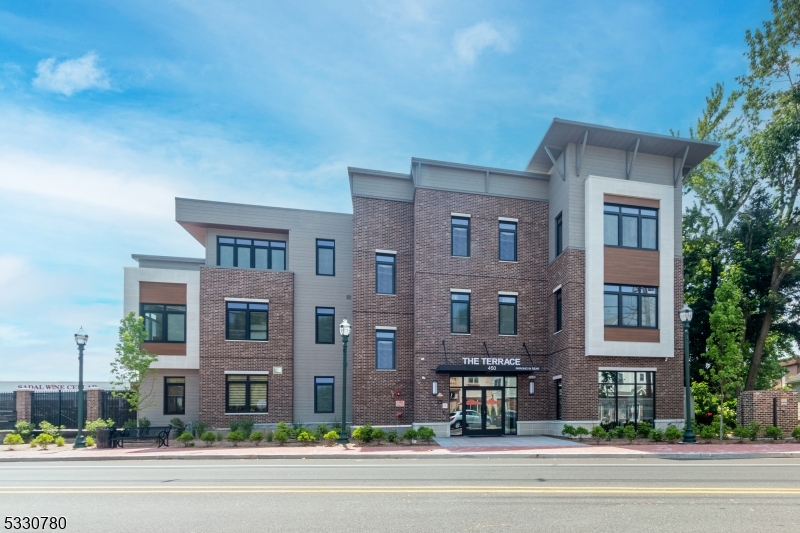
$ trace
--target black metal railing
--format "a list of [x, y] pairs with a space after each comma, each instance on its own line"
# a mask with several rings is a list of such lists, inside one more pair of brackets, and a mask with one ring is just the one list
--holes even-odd
[[13, 429], [16, 419], [16, 392], [0, 392], [0, 429]]
[[[69, 392], [57, 391], [55, 392], [34, 392], [31, 396], [31, 421], [34, 425], [38, 426], [40, 422], [45, 421], [58, 426], [62, 425], [69, 429], [77, 429], [77, 392]], [[86, 395], [84, 392], [83, 402], [84, 416], [86, 413]]]
[[137, 416], [136, 412], [130, 409], [130, 406], [124, 398], [113, 396], [112, 391], [101, 391], [100, 400], [100, 410], [101, 416], [104, 420], [113, 419], [115, 427], [122, 427], [127, 420], [136, 420]]

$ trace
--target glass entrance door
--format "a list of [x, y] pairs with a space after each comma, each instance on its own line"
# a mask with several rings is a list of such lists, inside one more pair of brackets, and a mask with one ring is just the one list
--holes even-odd
[[464, 404], [461, 414], [463, 435], [502, 435], [504, 431], [504, 400], [502, 388], [474, 387], [464, 387]]

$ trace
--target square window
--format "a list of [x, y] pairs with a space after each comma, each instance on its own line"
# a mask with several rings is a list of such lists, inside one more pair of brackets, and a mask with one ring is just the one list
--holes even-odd
[[228, 301], [226, 304], [227, 325], [226, 323], [226, 339], [234, 340], [268, 341], [268, 311], [269, 307], [268, 303], [250, 303], [244, 302]]
[[259, 375], [229, 374], [225, 376], [226, 380], [226, 413], [264, 413], [268, 412], [268, 375]]
[[144, 303], [140, 305], [140, 314], [144, 319], [144, 327], [147, 334], [145, 342], [162, 342], [185, 343], [186, 331], [186, 305], [162, 304], [150, 304]]

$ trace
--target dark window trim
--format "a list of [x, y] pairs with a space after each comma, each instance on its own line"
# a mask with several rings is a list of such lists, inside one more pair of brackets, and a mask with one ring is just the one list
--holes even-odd
[[[317, 306], [315, 309], [315, 344], [336, 344], [336, 314], [335, 307]], [[320, 341], [319, 336], [319, 316], [329, 316], [333, 317], [333, 330], [332, 339], [330, 342], [324, 341]], [[319, 309], [329, 309], [333, 310], [333, 313], [319, 313]]]
[[[225, 301], [225, 339], [232, 341], [263, 342], [269, 342], [269, 302], [256, 302], [234, 301]], [[229, 330], [230, 323], [228, 314], [229, 310], [228, 305], [232, 303], [247, 304], [247, 309], [235, 309], [238, 311], [245, 311], [245, 339], [234, 339], [230, 337]], [[256, 312], [266, 312], [267, 316], [266, 325], [266, 339], [249, 339], [250, 335], [251, 311]], [[250, 304], [267, 305], [267, 310], [257, 309], [250, 309]]]
[[[335, 246], [335, 239], [323, 238], [316, 238], [316, 275], [327, 276], [336, 276], [335, 256], [336, 258]], [[319, 257], [319, 253], [320, 249], [329, 249], [333, 251], [332, 272], [331, 274], [320, 273], [319, 267], [320, 265]], [[320, 244], [320, 241], [329, 241], [334, 243], [332, 246], [325, 244]]]
[[562, 289], [558, 289], [555, 293], [555, 332], [560, 332], [563, 328], [563, 304]]
[[[625, 246], [621, 244], [614, 245], [606, 244], [604, 239], [604, 246], [608, 247], [632, 249], [640, 249], [650, 251], [659, 251], [659, 208], [652, 208], [639, 206], [635, 206], [606, 202], [602, 205], [623, 208], [638, 209], [640, 214], [624, 213], [613, 213], [603, 212], [605, 225], [605, 215], [612, 215], [617, 217], [617, 228], [618, 243], [622, 243], [622, 216], [637, 217], [637, 246]], [[642, 219], [656, 220], [655, 248], [642, 248]], [[656, 211], [656, 216], [642, 215], [641, 212], [642, 209]]]
[[[397, 330], [381, 329], [375, 329], [375, 369], [383, 371], [390, 370], [396, 370], [397, 366], [396, 356]], [[389, 339], [379, 339], [378, 333], [391, 333], [392, 337], [391, 341], [392, 345], [392, 366], [389, 368], [378, 368], [378, 341], [386, 342]]]
[[[164, 404], [163, 409], [163, 415], [185, 415], [186, 401], [186, 378], [183, 376], [164, 376], [163, 387]], [[178, 384], [168, 384], [167, 380], [171, 378], [171, 379], [180, 378], [184, 380], [183, 385], [183, 410], [170, 412], [168, 409], [169, 387], [177, 385]]]
[[[391, 295], [396, 295], [396, 282], [397, 258], [395, 254], [376, 253], [375, 270], [375, 286], [376, 294]], [[392, 268], [392, 287], [391, 292], [387, 293], [378, 291], [378, 268], [379, 264], [387, 265], [391, 264]], [[390, 257], [394, 259], [391, 263], [387, 262], [382, 263], [378, 261], [378, 257]]]
[[[184, 340], [180, 341], [160, 340], [161, 341], [148, 340], [142, 341], [145, 343], [158, 343], [181, 344], [186, 344], [186, 330], [187, 326], [186, 315], [186, 304], [170, 304], [146, 302], [140, 302], [139, 315], [144, 318], [144, 305], [158, 305], [165, 306], [163, 312], [164, 318], [163, 331], [166, 338], [168, 331], [168, 319], [169, 314], [182, 314], [184, 317], [184, 323], [183, 332]], [[185, 311], [181, 312], [175, 311], [166, 312], [166, 306], [183, 306]]]
[[[229, 414], [252, 413], [265, 415], [269, 413], [269, 377], [267, 374], [267, 380], [256, 382], [259, 383], [265, 383], [267, 391], [266, 400], [267, 405], [264, 411], [255, 411], [249, 410], [251, 406], [251, 383], [250, 378], [256, 376], [262, 377], [262, 374], [252, 374], [239, 373], [235, 374], [225, 374], [225, 414]], [[247, 378], [245, 382], [245, 405], [248, 410], [246, 411], [229, 411], [229, 384], [228, 377], [233, 375], [244, 376]]]
[[[335, 376], [314, 376], [314, 413], [335, 413]], [[320, 386], [331, 386], [331, 411], [322, 411], [318, 410], [318, 390]], [[321, 378], [322, 379], [331, 379], [334, 380], [330, 383], [317, 383], [317, 380]]]
[[[224, 266], [223, 268], [234, 268], [255, 269], [255, 249], [264, 249], [268, 250], [268, 266], [267, 270], [276, 270], [283, 271], [287, 270], [288, 257], [287, 250], [287, 241], [280, 241], [247, 237], [234, 237], [219, 235], [217, 237], [217, 250], [216, 265], [221, 266], [220, 262], [221, 258], [220, 250], [222, 246], [233, 246], [234, 250], [233, 255], [234, 266]], [[284, 269], [273, 269], [272, 249], [284, 250]], [[250, 266], [238, 266], [238, 248], [243, 247], [250, 248]], [[236, 243], [236, 239], [246, 239], [252, 241], [250, 245]], [[220, 243], [220, 239], [233, 239], [235, 243]], [[268, 246], [255, 245], [256, 240], [268, 243]], [[274, 243], [282, 243], [284, 246], [273, 246]]]
[[[498, 223], [498, 261], [518, 262], [518, 222], [499, 220]], [[501, 236], [503, 232], [509, 233], [509, 232], [513, 233], [514, 242], [513, 255], [513, 259], [503, 259], [501, 256]], [[501, 228], [501, 224], [513, 224], [514, 228], [513, 230]]]
[[[621, 371], [598, 371], [598, 403], [600, 399], [599, 390], [599, 385], [608, 385], [612, 383], [600, 381], [599, 374], [604, 373], [613, 373], [614, 399], [614, 415], [615, 419], [613, 422], [609, 421], [609, 426], [616, 426], [620, 423], [616, 418], [619, 412], [619, 397], [618, 372], [632, 372], [635, 374], [634, 379], [634, 388], [639, 385], [638, 378], [638, 373], [643, 373], [652, 374], [652, 389], [653, 419], [643, 419], [643, 421], [653, 423], [656, 418], [657, 398], [656, 389], [657, 371], [635, 370], [623, 370]], [[636, 412], [636, 418], [638, 418], [639, 408], [638, 395], [634, 394], [634, 408]], [[633, 423], [638, 430], [638, 420]], [[645, 385], [647, 380], [645, 378]]]
[[[451, 257], [471, 257], [471, 217], [451, 216]], [[453, 230], [455, 227], [462, 228], [466, 227], [467, 235], [467, 246], [466, 255], [454, 255], [454, 249]], [[454, 225], [453, 222], [454, 219], [463, 220], [467, 222], [466, 226], [462, 225]]]
[[[616, 292], [604, 289], [604, 295], [617, 295], [617, 325], [604, 325], [604, 327], [609, 328], [640, 329], [644, 329], [655, 330], [659, 329], [659, 296], [658, 287], [639, 286], [627, 285], [619, 285], [620, 288], [625, 287], [652, 289], [656, 289], [656, 294], [646, 294], [630, 292], [623, 293], [622, 291]], [[621, 298], [623, 295], [630, 296], [638, 296], [637, 322], [636, 326], [623, 325], [622, 320], [622, 309]], [[655, 308], [656, 318], [656, 322], [655, 326], [642, 326], [642, 297], [646, 297], [655, 298], [656, 302]], [[605, 308], [603, 317], [605, 318]], [[608, 285], [616, 285], [614, 284], [605, 284]]]
[[[512, 295], [498, 295], [498, 335], [518, 335], [518, 296]], [[500, 311], [503, 306], [513, 306], [514, 314], [514, 329], [513, 333], [502, 333], [500, 327], [501, 329], [501, 316]], [[514, 303], [500, 302], [500, 298], [514, 298]]]
[[554, 382], [556, 390], [555, 389], [556, 411], [555, 416], [556, 420], [562, 420], [563, 416], [562, 410], [563, 406], [562, 404], [563, 396], [563, 386], [562, 379], [555, 379]]
[[[450, 314], [451, 315], [450, 322], [450, 332], [453, 334], [463, 334], [461, 335], [471, 334], [471, 293], [457, 292], [451, 292], [451, 296], [450, 301], [451, 305]], [[454, 318], [453, 305], [457, 303], [462, 304], [467, 303], [467, 332], [459, 332], [453, 331]], [[453, 300], [453, 294], [463, 295], [467, 295], [469, 297], [466, 302], [457, 300]]]
[[559, 213], [555, 219], [556, 228], [555, 239], [555, 258], [561, 255], [563, 251], [563, 222], [562, 213]]

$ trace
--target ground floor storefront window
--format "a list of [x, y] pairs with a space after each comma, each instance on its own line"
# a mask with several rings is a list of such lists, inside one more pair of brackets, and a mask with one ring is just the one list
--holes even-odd
[[517, 433], [517, 376], [482, 376], [451, 376], [449, 402], [451, 435], [500, 435]]
[[655, 417], [655, 371], [598, 371], [599, 403], [598, 410], [601, 426], [610, 427], [632, 423], [637, 424], [644, 421], [653, 424]]

